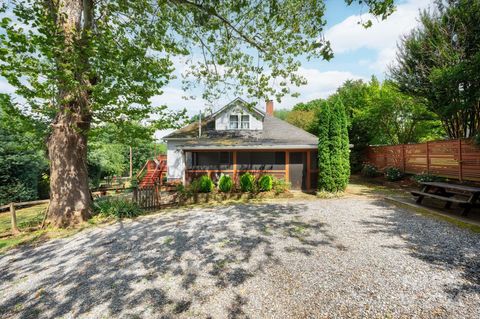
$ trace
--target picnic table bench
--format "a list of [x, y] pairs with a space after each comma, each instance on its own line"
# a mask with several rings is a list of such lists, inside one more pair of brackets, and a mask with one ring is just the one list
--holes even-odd
[[416, 202], [420, 204], [425, 197], [446, 201], [445, 208], [449, 208], [453, 202], [463, 208], [462, 216], [466, 216], [472, 207], [477, 206], [480, 198], [480, 188], [442, 182], [421, 182], [422, 188], [420, 191], [412, 191], [411, 194], [416, 197], [417, 197]]

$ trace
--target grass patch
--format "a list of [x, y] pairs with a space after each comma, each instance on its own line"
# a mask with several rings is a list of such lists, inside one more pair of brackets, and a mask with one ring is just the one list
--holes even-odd
[[[47, 204], [41, 204], [30, 207], [16, 210], [17, 222], [17, 226], [21, 229], [32, 227], [40, 225], [44, 217], [45, 211], [47, 208]], [[11, 215], [9, 211], [0, 213], [0, 235], [8, 234], [11, 230]]]
[[166, 238], [165, 237], [164, 244], [166, 245], [170, 245], [174, 240], [174, 238], [170, 236]]
[[15, 235], [11, 235], [11, 216], [9, 212], [3, 213], [0, 214], [0, 254], [10, 249], [20, 245], [38, 243], [51, 239], [67, 237], [77, 233], [84, 229], [101, 224], [105, 224], [114, 222], [115, 218], [108, 218], [97, 215], [88, 220], [89, 221], [74, 228], [60, 229], [51, 227], [47, 227], [43, 229], [38, 228], [43, 220], [47, 204], [43, 204], [21, 209], [16, 210], [17, 219], [17, 224], [21, 232]]

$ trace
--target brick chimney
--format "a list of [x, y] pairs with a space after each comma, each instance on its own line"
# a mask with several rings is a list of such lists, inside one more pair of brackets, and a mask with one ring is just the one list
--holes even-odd
[[266, 114], [273, 116], [274, 111], [274, 107], [273, 102], [272, 100], [267, 100], [266, 103]]

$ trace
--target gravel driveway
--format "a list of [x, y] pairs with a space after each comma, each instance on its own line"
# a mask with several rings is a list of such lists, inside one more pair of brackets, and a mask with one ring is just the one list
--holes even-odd
[[345, 318], [480, 318], [480, 236], [444, 223], [393, 207], [380, 200], [362, 197], [351, 197], [342, 199], [287, 202], [275, 204], [249, 204], [175, 211], [86, 230], [72, 237], [47, 242], [37, 247], [26, 247], [0, 256], [0, 318], [29, 318], [48, 317], [80, 318]]

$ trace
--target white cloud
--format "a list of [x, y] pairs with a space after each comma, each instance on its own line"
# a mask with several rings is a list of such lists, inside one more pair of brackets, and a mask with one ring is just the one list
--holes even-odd
[[0, 76], [0, 93], [7, 94], [11, 94], [15, 92], [15, 88], [11, 85], [10, 85], [6, 79]]
[[299, 70], [299, 74], [303, 75], [307, 80], [308, 84], [298, 88], [292, 88], [292, 91], [296, 91], [300, 93], [299, 98], [287, 97], [283, 98], [281, 103], [277, 104], [276, 108], [291, 108], [296, 104], [302, 102], [306, 102], [314, 99], [325, 98], [336, 91], [336, 89], [349, 79], [365, 79], [362, 77], [349, 72], [341, 71], [329, 71], [321, 72], [320, 70], [311, 68], [305, 68], [301, 67]]
[[[349, 53], [364, 48], [376, 50], [378, 53], [375, 61], [371, 61], [369, 67], [378, 71], [383, 72], [388, 64], [392, 61], [395, 55], [396, 44], [400, 37], [408, 32], [418, 25], [417, 19], [419, 14], [419, 10], [427, 8], [431, 5], [432, 0], [409, 0], [405, 2], [397, 5], [397, 10], [389, 17], [383, 21], [377, 21], [369, 14], [351, 16], [327, 30], [325, 35], [326, 39], [330, 41], [335, 54]], [[369, 28], [365, 29], [362, 25], [358, 24], [359, 21], [366, 21], [369, 19], [375, 23]]]

